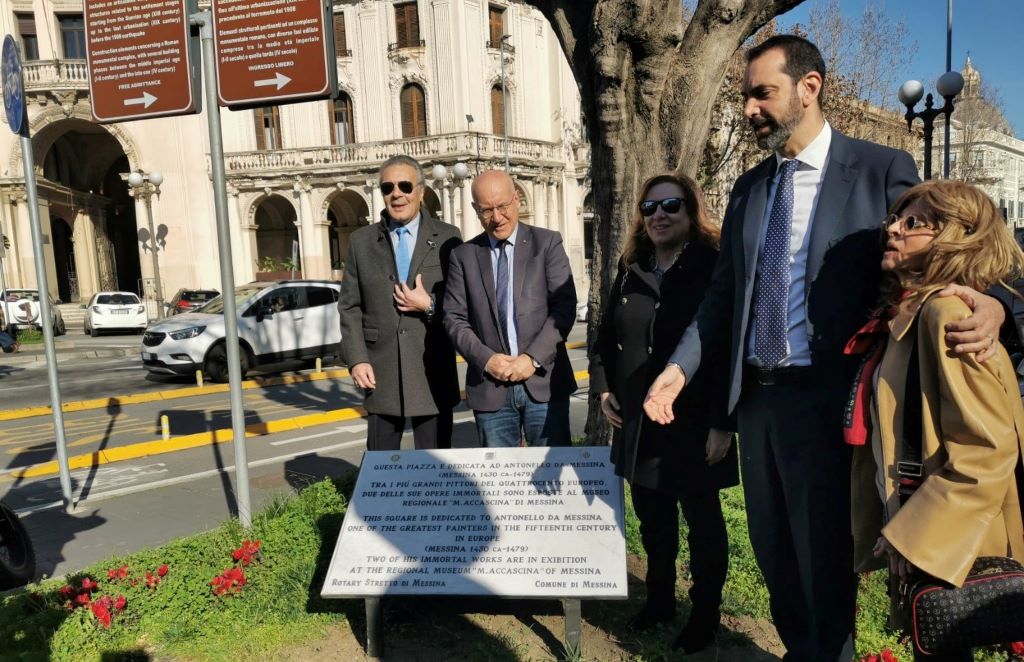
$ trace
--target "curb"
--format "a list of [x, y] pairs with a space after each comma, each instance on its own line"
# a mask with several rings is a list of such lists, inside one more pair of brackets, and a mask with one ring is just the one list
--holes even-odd
[[[162, 439], [137, 443], [68, 457], [69, 469], [85, 469], [120, 461], [135, 459], [182, 450], [233, 441], [233, 428], [223, 428], [215, 430], [186, 435], [166, 440]], [[363, 407], [353, 407], [246, 425], [245, 438], [263, 436], [288, 431], [302, 429], [364, 417], [367, 413]], [[59, 473], [59, 466], [56, 460], [43, 463], [22, 467], [0, 474], [0, 480], [35, 478]], [[576, 380], [589, 380], [589, 370], [583, 370], [573, 373]], [[465, 401], [465, 391], [460, 395]]]
[[[139, 353], [138, 348], [125, 348], [123, 349], [106, 349], [75, 351], [66, 352], [58, 351], [57, 356], [58, 361], [70, 359], [105, 358], [115, 358], [133, 356]], [[22, 350], [18, 355], [6, 356], [0, 356], [0, 365], [17, 365], [23, 363], [46, 362], [45, 350], [34, 350], [26, 351]]]
[[[230, 384], [214, 384], [206, 386], [182, 388], [122, 395], [79, 401], [64, 402], [61, 409], [65, 413], [85, 411], [165, 400], [169, 400], [228, 392]], [[349, 376], [348, 369], [335, 369], [301, 375], [292, 375], [273, 377], [258, 377], [242, 381], [243, 390], [345, 377]], [[34, 407], [0, 410], [0, 422], [22, 419], [51, 414], [53, 407], [46, 405]], [[103, 352], [117, 352], [109, 356], [123, 356], [134, 355], [138, 350], [96, 350], [87, 354], [91, 355]], [[583, 340], [566, 343], [566, 349], [578, 349], [587, 347]], [[40, 354], [35, 360], [45, 360], [45, 355]], [[66, 358], [68, 354], [63, 354], [58, 358]], [[464, 361], [460, 355], [456, 361]], [[96, 358], [107, 358], [104, 354]]]

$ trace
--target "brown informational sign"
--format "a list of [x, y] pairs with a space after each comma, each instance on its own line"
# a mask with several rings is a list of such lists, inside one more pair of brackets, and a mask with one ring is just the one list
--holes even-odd
[[94, 118], [100, 122], [113, 122], [163, 116], [195, 113], [199, 111], [198, 76], [192, 76], [192, 66], [198, 62], [197, 42], [190, 36], [189, 12], [195, 8], [195, 0], [146, 0], [142, 2], [127, 2], [123, 0], [84, 0], [85, 28], [90, 87], [90, 101]]
[[333, 55], [333, 30], [329, 28], [325, 16], [330, 15], [330, 5], [320, 0], [213, 0], [214, 30], [220, 102], [227, 107], [265, 105], [333, 96], [336, 86], [336, 66]]

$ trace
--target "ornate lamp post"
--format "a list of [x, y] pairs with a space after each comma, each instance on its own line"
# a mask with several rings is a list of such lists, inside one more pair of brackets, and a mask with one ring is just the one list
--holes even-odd
[[[932, 156], [933, 128], [935, 118], [945, 114], [945, 122], [948, 128], [951, 114], [954, 110], [953, 98], [963, 89], [964, 83], [963, 77], [957, 72], [947, 71], [936, 81], [936, 90], [944, 99], [944, 105], [940, 108], [933, 108], [933, 95], [929, 93], [925, 99], [925, 109], [915, 112], [914, 107], [924, 94], [924, 85], [916, 80], [909, 80], [902, 85], [898, 92], [898, 98], [907, 108], [905, 116], [909, 130], [912, 130], [913, 121], [917, 118], [922, 118], [924, 130], [924, 178], [929, 180], [932, 176], [931, 166]], [[949, 138], [944, 142], [944, 157], [943, 176], [949, 178]]]
[[158, 248], [154, 226], [151, 202], [152, 196], [156, 195], [159, 199], [160, 187], [164, 180], [163, 175], [158, 171], [147, 173], [140, 170], [136, 170], [127, 175], [127, 182], [131, 188], [129, 192], [134, 198], [143, 200], [145, 204], [149, 234], [149, 239], [151, 243], [152, 263], [154, 278], [154, 286], [156, 305], [157, 309], [156, 314], [158, 319], [162, 319], [164, 315], [164, 303], [158, 257]]
[[469, 172], [468, 166], [463, 162], [458, 162], [452, 167], [451, 176], [450, 176], [447, 168], [441, 163], [434, 165], [431, 171], [431, 175], [435, 181], [443, 187], [448, 193], [448, 208], [445, 213], [446, 216], [445, 221], [451, 224], [455, 224], [455, 210], [456, 188], [458, 188], [460, 195]]

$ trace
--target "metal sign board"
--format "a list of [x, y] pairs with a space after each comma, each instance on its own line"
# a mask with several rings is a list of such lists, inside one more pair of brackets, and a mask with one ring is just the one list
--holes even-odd
[[267, 105], [334, 96], [336, 90], [337, 68], [334, 56], [333, 29], [328, 19], [332, 14], [331, 4], [320, 0], [213, 0], [213, 8], [219, 99], [221, 104], [229, 107]]
[[189, 12], [195, 10], [195, 0], [147, 0], [143, 2], [125, 2], [121, 0], [85, 0], [85, 26], [91, 105], [94, 118], [99, 122], [116, 122], [155, 117], [198, 113], [200, 109], [198, 90], [199, 75], [192, 70], [198, 61], [197, 40], [190, 36]]
[[2, 66], [0, 66], [0, 78], [2, 78], [4, 108], [8, 124], [13, 133], [20, 135], [24, 121], [25, 101], [23, 78], [21, 65], [16, 43], [11, 35], [7, 35], [4, 40], [2, 51]]

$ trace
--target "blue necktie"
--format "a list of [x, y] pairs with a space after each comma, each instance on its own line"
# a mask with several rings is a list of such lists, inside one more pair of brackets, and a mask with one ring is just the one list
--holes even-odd
[[409, 242], [406, 236], [410, 234], [409, 230], [403, 226], [399, 226], [395, 231], [397, 235], [397, 243], [395, 251], [399, 282], [405, 283], [408, 279], [411, 258], [408, 244]]
[[508, 240], [501, 240], [496, 244], [499, 251], [497, 260], [496, 277], [496, 299], [502, 338], [508, 345], [508, 295], [509, 273], [507, 253], [505, 249], [508, 244]]
[[789, 261], [794, 198], [793, 174], [799, 165], [798, 160], [792, 159], [782, 163], [765, 239], [758, 263], [758, 277], [756, 293], [756, 326], [754, 344], [754, 353], [764, 368], [774, 368], [787, 355], [788, 305], [790, 282], [790, 270]]

